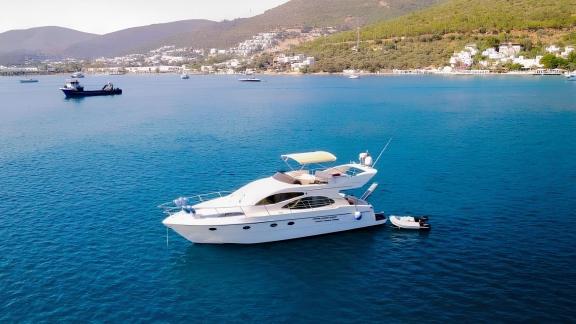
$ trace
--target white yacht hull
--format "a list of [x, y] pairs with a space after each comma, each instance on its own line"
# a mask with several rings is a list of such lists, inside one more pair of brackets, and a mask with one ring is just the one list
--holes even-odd
[[356, 229], [383, 224], [387, 221], [384, 216], [378, 219], [372, 210], [362, 211], [360, 218], [356, 213], [329, 214], [296, 218], [291, 215], [278, 216], [271, 220], [250, 221], [246, 218], [246, 223], [198, 225], [172, 224], [169, 218], [163, 223], [191, 242], [198, 243], [225, 244], [223, 243], [244, 244], [250, 244], [279, 241], [325, 234]]

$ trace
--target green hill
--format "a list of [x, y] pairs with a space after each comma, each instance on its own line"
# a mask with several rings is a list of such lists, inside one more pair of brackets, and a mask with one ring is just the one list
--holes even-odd
[[340, 71], [344, 68], [360, 68], [374, 70], [385, 68], [419, 68], [444, 64], [453, 52], [462, 48], [464, 44], [471, 42], [477, 43], [481, 47], [488, 47], [504, 41], [522, 42], [532, 56], [542, 51], [542, 45], [550, 42], [565, 43], [574, 43], [576, 38], [574, 31], [576, 26], [576, 0], [450, 0], [443, 3], [387, 21], [366, 26], [361, 31], [361, 46], [358, 52], [351, 51], [357, 37], [355, 32], [344, 32], [303, 45], [298, 49], [318, 58], [316, 69], [333, 72]]
[[437, 4], [445, 0], [312, 0], [291, 0], [277, 7], [268, 10], [262, 14], [253, 17], [220, 22], [216, 25], [198, 31], [184, 32], [162, 41], [179, 46], [216, 47], [222, 48], [232, 46], [261, 32], [270, 31], [277, 28], [304, 27], [335, 27], [345, 29], [397, 17], [410, 12]]
[[[181, 47], [209, 48], [213, 47], [222, 48], [230, 47], [259, 33], [270, 31], [276, 28], [303, 27], [336, 27], [344, 29], [400, 16], [409, 12], [436, 4], [444, 0], [292, 0], [254, 17], [237, 19], [229, 21], [186, 20], [131, 28], [102, 35], [71, 35], [65, 39], [54, 33], [53, 28], [38, 28], [21, 31], [11, 31], [0, 34], [0, 63], [22, 61], [24, 56], [19, 54], [29, 52], [40, 56], [48, 54], [65, 57], [91, 58], [103, 56], [109, 57], [134, 53], [141, 53], [165, 45], [175, 45]], [[36, 29], [47, 31], [37, 37]]]
[[262, 14], [251, 18], [248, 23], [253, 26], [259, 26], [259, 28], [272, 28], [276, 26], [282, 26], [286, 27], [303, 25], [310, 26], [333, 26], [335, 27], [364, 25], [368, 23], [372, 23], [400, 16], [407, 13], [439, 3], [444, 0], [331, 0], [292, 0], [284, 4], [269, 10]]

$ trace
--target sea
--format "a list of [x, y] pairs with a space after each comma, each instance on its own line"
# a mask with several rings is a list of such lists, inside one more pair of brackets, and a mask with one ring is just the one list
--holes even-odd
[[[576, 321], [576, 85], [562, 77], [510, 76], [364, 76], [354, 81], [341, 76], [261, 76], [262, 83], [243, 83], [235, 76], [192, 76], [188, 81], [173, 75], [88, 76], [80, 81], [89, 89], [98, 89], [110, 81], [125, 91], [119, 96], [66, 99], [59, 89], [67, 76], [39, 76], [37, 84], [20, 84], [17, 77], [0, 77], [0, 323], [49, 322], [267, 323], [570, 322]], [[286, 168], [280, 154], [321, 150], [333, 152], [343, 164], [358, 158], [358, 153], [369, 150], [375, 157], [391, 138], [390, 144], [378, 162], [377, 189], [370, 199], [376, 210], [391, 215], [428, 215], [432, 229], [428, 232], [397, 230], [389, 225], [315, 237], [255, 245], [206, 245], [190, 243], [162, 225], [163, 214], [157, 206], [180, 196], [239, 188], [248, 182]]]

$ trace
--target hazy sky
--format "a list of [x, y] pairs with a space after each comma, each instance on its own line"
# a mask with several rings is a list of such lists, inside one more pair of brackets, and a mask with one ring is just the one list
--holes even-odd
[[35, 0], [1, 0], [0, 5], [0, 32], [15, 29], [22, 29], [41, 26], [58, 26], [72, 28], [82, 31], [101, 34], [126, 28], [157, 23], [196, 18], [215, 20], [231, 19], [256, 15], [285, 2], [289, 0], [154, 0], [83, 0], [61, 1]]

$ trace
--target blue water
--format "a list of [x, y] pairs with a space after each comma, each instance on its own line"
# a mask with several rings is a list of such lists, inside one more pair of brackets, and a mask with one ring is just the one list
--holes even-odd
[[[291, 322], [544, 321], [576, 321], [576, 83], [553, 77], [366, 77], [355, 81], [336, 76], [264, 77], [265, 82], [254, 84], [239, 83], [235, 77], [193, 76], [189, 81], [166, 75], [88, 77], [83, 81], [89, 87], [99, 87], [109, 80], [125, 90], [122, 96], [66, 100], [57, 89], [65, 77], [40, 77], [39, 84], [19, 84], [16, 78], [0, 78], [0, 322], [45, 321], [148, 322]], [[283, 167], [279, 154], [320, 149], [332, 151], [344, 162], [354, 159], [361, 150], [379, 151], [391, 136], [394, 140], [378, 165], [380, 187], [371, 199], [376, 208], [390, 214], [429, 214], [433, 228], [430, 233], [404, 232], [385, 227], [269, 244], [246, 246], [193, 245], [171, 232], [168, 247], [159, 204], [181, 195], [232, 189]]]

